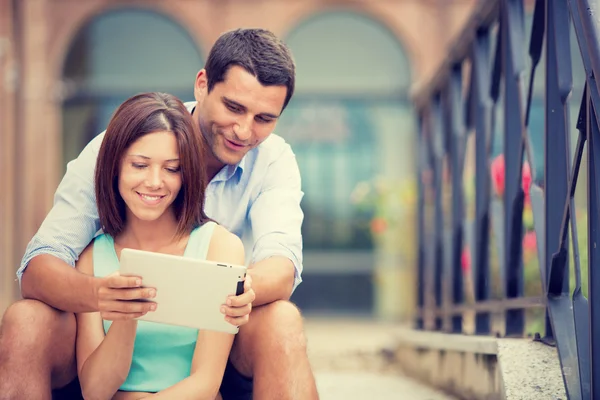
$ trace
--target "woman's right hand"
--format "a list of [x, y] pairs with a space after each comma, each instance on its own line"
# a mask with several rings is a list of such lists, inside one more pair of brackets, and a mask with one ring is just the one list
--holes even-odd
[[141, 287], [142, 281], [140, 277], [122, 276], [117, 272], [102, 278], [96, 278], [95, 283], [95, 294], [97, 302], [98, 311], [100, 312], [102, 319], [114, 321], [138, 318], [156, 309], [156, 303], [148, 300], [156, 297], [156, 290], [153, 288], [147, 288]]

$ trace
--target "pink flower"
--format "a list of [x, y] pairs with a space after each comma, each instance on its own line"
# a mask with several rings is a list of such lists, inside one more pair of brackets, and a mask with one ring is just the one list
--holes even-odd
[[387, 228], [387, 223], [385, 219], [380, 217], [376, 217], [378, 218], [374, 218], [371, 222], [371, 231], [376, 234], [380, 234], [384, 232]]
[[502, 197], [504, 192], [505, 186], [505, 162], [503, 154], [500, 154], [492, 161], [491, 166], [491, 174], [492, 182], [495, 191], [499, 197]]
[[524, 252], [525, 251], [531, 252], [535, 252], [537, 248], [537, 241], [535, 231], [530, 231], [525, 233], [523, 239], [522, 244]]
[[522, 168], [522, 188], [524, 192], [525, 199], [525, 204], [529, 204], [530, 202], [530, 186], [532, 181], [531, 170], [529, 165], [528, 162], [525, 162]]
[[468, 246], [464, 246], [461, 256], [461, 266], [463, 273], [464, 274], [469, 273], [471, 269], [471, 254]]
[[[494, 158], [490, 166], [492, 183], [495, 191], [499, 198], [503, 196], [505, 188], [505, 162], [504, 155], [501, 154]], [[531, 170], [528, 162], [525, 162], [522, 168], [522, 186], [525, 196], [525, 203], [529, 204], [530, 200], [529, 191], [532, 180]]]

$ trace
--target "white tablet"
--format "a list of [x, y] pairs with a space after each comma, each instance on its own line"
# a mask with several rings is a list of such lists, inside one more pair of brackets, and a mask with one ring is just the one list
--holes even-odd
[[143, 287], [152, 287], [157, 289], [156, 297], [151, 300], [157, 303], [157, 311], [151, 311], [139, 318], [141, 320], [230, 333], [236, 334], [239, 328], [224, 320], [225, 315], [220, 312], [220, 308], [226, 301], [229, 295], [243, 293], [243, 281], [245, 277], [246, 267], [242, 266], [152, 252], [129, 249], [122, 249], [120, 263], [120, 274], [126, 276], [141, 276]]

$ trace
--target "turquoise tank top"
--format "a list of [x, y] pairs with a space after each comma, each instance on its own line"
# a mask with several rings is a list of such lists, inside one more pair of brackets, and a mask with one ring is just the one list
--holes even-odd
[[[119, 389], [125, 391], [157, 392], [174, 385], [190, 375], [193, 355], [198, 335], [197, 329], [143, 321], [138, 321], [131, 366], [127, 379]], [[119, 262], [114, 246], [113, 237], [103, 234], [95, 239], [93, 249], [94, 276], [104, 277], [118, 270]], [[193, 230], [190, 235], [188, 243], [184, 252], [184, 257], [206, 259], [211, 237], [216, 224], [210, 220], [202, 226]], [[111, 325], [111, 321], [103, 321], [105, 335]]]

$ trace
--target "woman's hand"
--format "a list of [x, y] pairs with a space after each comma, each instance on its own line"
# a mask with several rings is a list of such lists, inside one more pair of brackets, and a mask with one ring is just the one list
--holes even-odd
[[156, 309], [156, 303], [151, 301], [145, 301], [154, 298], [156, 294], [156, 290], [152, 288], [143, 288], [141, 278], [137, 277], [122, 276], [116, 272], [105, 277], [96, 279], [96, 285], [95, 290], [98, 306], [98, 310], [101, 314], [102, 319], [114, 321], [119, 320], [130, 320], [141, 317], [147, 313]]
[[255, 299], [255, 293], [252, 287], [252, 279], [248, 270], [245, 277], [244, 286], [244, 293], [238, 296], [229, 296], [226, 302], [226, 304], [221, 307], [221, 311], [225, 316], [226, 321], [235, 326], [241, 326], [245, 324], [249, 321], [249, 316], [252, 309], [252, 303]]

